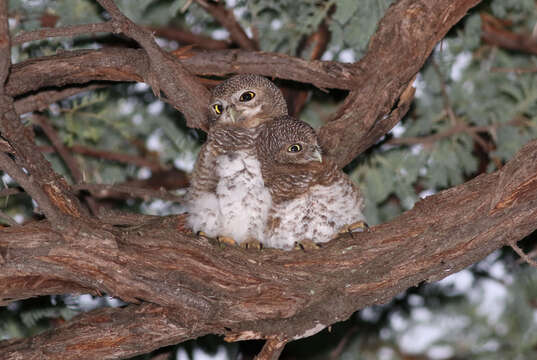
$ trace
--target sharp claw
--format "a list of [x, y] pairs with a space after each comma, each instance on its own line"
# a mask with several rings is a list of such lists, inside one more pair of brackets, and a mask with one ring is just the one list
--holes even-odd
[[219, 236], [218, 235], [217, 240], [220, 244], [223, 244], [231, 246], [236, 246], [237, 244], [237, 243], [233, 238], [225, 236]]
[[254, 249], [261, 250], [262, 248], [262, 244], [256, 239], [250, 239], [240, 244], [240, 246], [246, 249]]
[[300, 249], [304, 251], [315, 250], [317, 250], [321, 248], [321, 246], [310, 239], [304, 239], [298, 242], [295, 242], [295, 249]]
[[369, 231], [369, 227], [367, 223], [363, 221], [359, 221], [345, 226], [339, 231], [340, 234], [349, 233], [352, 235], [352, 232], [364, 232]]

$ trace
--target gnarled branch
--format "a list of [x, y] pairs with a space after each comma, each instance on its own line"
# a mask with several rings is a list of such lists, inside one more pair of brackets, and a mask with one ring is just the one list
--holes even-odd
[[[537, 218], [537, 163], [533, 161], [537, 154], [537, 141], [533, 141], [522, 149], [513, 159], [497, 172], [480, 176], [466, 183], [422, 200], [412, 209], [390, 222], [373, 228], [372, 232], [339, 238], [318, 251], [308, 252], [267, 249], [261, 252], [232, 248], [223, 249], [207, 239], [184, 234], [184, 218], [175, 216], [153, 220], [143, 226], [124, 229], [102, 229], [98, 234], [80, 233], [76, 242], [67, 239], [75, 235], [55, 232], [45, 221], [3, 230], [0, 234], [0, 253], [5, 260], [0, 269], [0, 303], [4, 304], [18, 298], [48, 293], [47, 288], [54, 285], [73, 292], [86, 288], [116, 296], [131, 302], [142, 300], [158, 305], [153, 311], [165, 313], [170, 332], [161, 333], [154, 345], [147, 343], [143, 351], [209, 333], [225, 334], [228, 340], [277, 337], [295, 339], [312, 335], [333, 323], [345, 319], [355, 311], [368, 305], [384, 303], [396, 294], [423, 281], [435, 281], [475, 263], [501, 246], [521, 239], [534, 230]], [[93, 339], [102, 338], [105, 333], [114, 338], [120, 334], [126, 344], [138, 336], [136, 329], [162, 326], [162, 317], [150, 319], [132, 317], [128, 325], [111, 330], [107, 322], [101, 327], [93, 321], [80, 325], [82, 333], [93, 332]], [[0, 351], [11, 356], [38, 354], [40, 350], [27, 348], [38, 339], [22, 340], [15, 345], [6, 342]], [[119, 243], [120, 252], [111, 253], [99, 248], [106, 237]], [[64, 339], [71, 325], [55, 329], [54, 338]], [[66, 247], [66, 243], [86, 244], [86, 248]], [[95, 354], [85, 348], [86, 353], [79, 358], [95, 358]], [[131, 356], [141, 352], [137, 347], [122, 354]], [[50, 352], [42, 359], [54, 359], [59, 353]], [[119, 317], [130, 310], [114, 309]], [[75, 350], [77, 339], [71, 339]], [[82, 337], [80, 347], [88, 339]], [[39, 281], [48, 280], [45, 287]], [[7, 284], [18, 283], [16, 288]]]

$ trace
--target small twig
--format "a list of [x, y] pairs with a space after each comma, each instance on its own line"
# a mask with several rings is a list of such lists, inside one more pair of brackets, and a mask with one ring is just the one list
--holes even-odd
[[252, 51], [259, 50], [259, 46], [255, 42], [255, 41], [249, 38], [241, 26], [237, 21], [232, 11], [226, 8], [223, 1], [216, 4], [211, 3], [205, 0], [196, 0], [196, 2], [210, 14], [228, 31], [233, 42], [240, 46], [243, 49]]
[[7, 188], [0, 190], [0, 197], [3, 197], [17, 194], [25, 192], [20, 188], [14, 187], [10, 187], [12, 188]]
[[[463, 124], [460, 120], [455, 114], [448, 94], [444, 77], [437, 63], [433, 58], [432, 65], [440, 80], [442, 94], [444, 102], [444, 107], [450, 121], [453, 127], [458, 127], [456, 126]], [[490, 146], [486, 142], [478, 133], [474, 132], [469, 132], [470, 135], [479, 146], [486, 152], [490, 152]]]
[[65, 146], [62, 141], [59, 137], [57, 133], [51, 125], [46, 117], [42, 115], [33, 114], [32, 119], [43, 131], [61, 157], [65, 163], [71, 174], [75, 182], [79, 183], [83, 181], [83, 175], [79, 165], [76, 160], [71, 154]]
[[537, 268], [537, 263], [526, 254], [524, 252], [516, 243], [517, 242], [513, 242], [509, 244], [511, 247], [520, 257], [522, 259], [530, 265], [530, 266], [535, 267]]
[[533, 73], [537, 72], [537, 67], [518, 68], [498, 67], [494, 67], [490, 69], [491, 72], [506, 73], [524, 74], [525, 73]]
[[[44, 116], [35, 114], [31, 117], [35, 122], [43, 131], [66, 165], [76, 183], [81, 183], [84, 179], [83, 173], [77, 160], [72, 156], [70, 151], [66, 147], [63, 142], [59, 137], [57, 133], [49, 122], [49, 120]], [[95, 200], [91, 198], [84, 198], [93, 215], [97, 215], [99, 206]]]
[[230, 42], [222, 40], [216, 40], [209, 37], [193, 33], [183, 29], [168, 27], [147, 27], [150, 31], [154, 32], [157, 36], [165, 38], [170, 40], [174, 40], [183, 45], [186, 44], [191, 44], [195, 45], [200, 48], [207, 49], [215, 50], [222, 49], [226, 49], [230, 47]]
[[33, 95], [29, 95], [16, 100], [14, 104], [16, 113], [20, 115], [23, 114], [35, 111], [43, 111], [47, 109], [49, 105], [58, 101], [77, 94], [88, 91], [99, 89], [108, 86], [104, 84], [93, 84], [91, 85], [67, 88], [62, 90], [46, 90]]
[[498, 19], [489, 14], [480, 12], [482, 22], [481, 29], [481, 38], [486, 42], [492, 45], [511, 50], [520, 51], [533, 54], [537, 54], [537, 43], [531, 33], [529, 34], [521, 34], [515, 33], [505, 28], [505, 25]]
[[[117, 162], [122, 163], [126, 163], [131, 164], [142, 167], [146, 167], [153, 171], [159, 171], [163, 170], [163, 168], [158, 161], [132, 155], [114, 152], [92, 148], [87, 146], [79, 145], [73, 145], [68, 148], [69, 151], [83, 155], [94, 157]], [[39, 146], [40, 150], [47, 153], [55, 151], [50, 147], [46, 146]]]
[[[530, 251], [527, 255], [529, 258], [533, 258], [537, 256], [537, 247], [534, 248], [534, 249]], [[516, 261], [517, 264], [520, 264], [524, 262], [524, 259], [521, 258]]]
[[350, 328], [340, 341], [335, 349], [331, 351], [329, 358], [330, 360], [334, 360], [338, 359], [345, 348], [349, 341], [359, 329], [358, 326], [352, 326], [354, 327]]
[[95, 33], [105, 33], [113, 31], [113, 23], [109, 21], [102, 23], [68, 26], [57, 28], [49, 28], [32, 31], [24, 32], [12, 37], [11, 42], [11, 46], [22, 44], [26, 42], [42, 40], [55, 37], [71, 37], [84, 34]]
[[0, 210], [0, 217], [5, 220], [8, 224], [8, 225], [13, 226], [21, 226], [17, 222], [8, 215], [4, 213], [4, 212]]
[[510, 121], [506, 123], [496, 123], [485, 126], [469, 126], [463, 123], [460, 123], [444, 131], [432, 135], [420, 137], [410, 137], [392, 138], [386, 141], [386, 144], [395, 145], [406, 145], [427, 144], [431, 144], [443, 138], [451, 136], [458, 133], [465, 132], [471, 134], [488, 132], [489, 133], [500, 127], [509, 125], [513, 126], [520, 125], [524, 125], [524, 122], [519, 117], [515, 117]]
[[122, 33], [136, 41], [146, 52], [149, 58], [151, 71], [144, 77], [144, 81], [148, 83], [156, 96], [160, 96], [162, 90], [170, 100], [174, 107], [181, 111], [186, 118], [188, 126], [207, 129], [206, 119], [205, 115], [207, 110], [206, 100], [209, 96], [208, 90], [197, 81], [172, 55], [161, 49], [155, 41], [152, 33], [134, 23], [120, 12], [113, 0], [96, 0], [109, 13], [113, 20], [114, 33]]
[[277, 337], [275, 338], [267, 339], [262, 349], [258, 355], [253, 360], [278, 360], [280, 355], [288, 341], [289, 340]]
[[85, 190], [91, 193], [93, 197], [102, 198], [126, 198], [124, 197], [139, 198], [145, 200], [156, 198], [169, 201], [180, 202], [184, 201], [184, 196], [171, 194], [163, 189], [156, 190], [144, 188], [140, 188], [121, 184], [110, 185], [104, 184], [95, 184], [83, 183], [72, 186], [74, 190], [79, 191]]
[[[310, 58], [311, 62], [320, 59], [326, 50], [330, 37], [330, 33], [326, 24], [324, 20], [319, 26], [317, 30], [308, 37], [301, 48], [297, 52], [299, 58], [301, 53], [305, 49], [311, 48]], [[298, 89], [284, 89], [288, 102], [290, 115], [297, 117], [300, 113], [306, 104], [310, 94], [310, 90], [306, 89], [302, 90]]]

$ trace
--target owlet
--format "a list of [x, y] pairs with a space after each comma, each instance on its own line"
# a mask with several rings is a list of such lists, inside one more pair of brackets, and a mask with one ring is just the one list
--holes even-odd
[[235, 76], [221, 83], [213, 89], [209, 107], [210, 116], [209, 120], [210, 128], [207, 141], [200, 151], [191, 180], [191, 186], [188, 198], [189, 224], [195, 232], [202, 231], [209, 236], [233, 240], [243, 245], [259, 239], [263, 232], [270, 203], [270, 195], [263, 182], [259, 162], [256, 156], [255, 142], [260, 125], [278, 116], [287, 115], [287, 107], [281, 91], [269, 80], [261, 76], [248, 74]]
[[288, 116], [283, 116], [265, 124], [258, 137], [257, 150], [264, 182], [270, 191], [272, 204], [269, 212], [263, 244], [268, 247], [291, 249], [297, 243], [313, 246], [317, 243], [327, 242], [336, 236], [338, 232], [350, 230], [357, 227], [366, 228], [365, 219], [362, 210], [364, 201], [359, 190], [345, 173], [341, 171], [334, 162], [322, 158], [321, 151], [315, 131], [308, 124]]

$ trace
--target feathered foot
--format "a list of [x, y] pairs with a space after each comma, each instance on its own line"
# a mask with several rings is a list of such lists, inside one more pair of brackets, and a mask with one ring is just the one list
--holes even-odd
[[364, 221], [357, 221], [357, 222], [347, 225], [346, 225], [339, 230], [339, 234], [345, 234], [347, 233], [353, 237], [353, 232], [368, 232], [369, 228], [368, 224]]
[[225, 236], [217, 236], [217, 240], [221, 245], [236, 246], [237, 244], [237, 243], [233, 238]]
[[254, 249], [261, 250], [262, 248], [262, 244], [258, 240], [254, 238], [251, 238], [245, 241], [240, 244], [241, 247], [247, 249]]
[[296, 242], [294, 248], [298, 250], [302, 249], [302, 250], [306, 251], [317, 250], [321, 248], [321, 246], [310, 239], [303, 239], [302, 241]]

